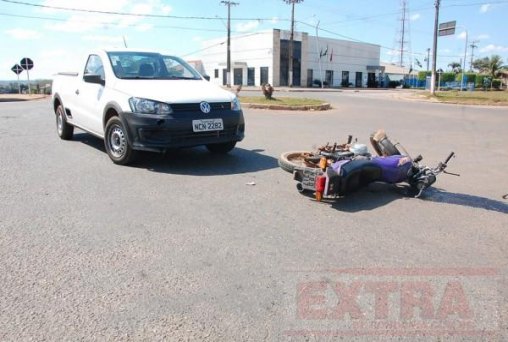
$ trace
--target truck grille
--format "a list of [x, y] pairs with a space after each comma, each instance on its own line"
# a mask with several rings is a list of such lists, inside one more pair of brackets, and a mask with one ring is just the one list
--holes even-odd
[[[187, 103], [183, 104], [178, 103], [174, 104], [170, 104], [170, 105], [174, 112], [192, 112], [201, 111], [200, 108], [200, 103]], [[219, 110], [231, 110], [231, 103], [229, 102], [217, 102], [215, 103], [209, 103], [212, 111]]]

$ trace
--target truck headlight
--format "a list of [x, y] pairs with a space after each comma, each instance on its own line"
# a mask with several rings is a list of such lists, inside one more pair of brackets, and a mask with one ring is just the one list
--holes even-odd
[[241, 106], [240, 102], [236, 96], [231, 103], [231, 109], [234, 111], [239, 111], [241, 110]]
[[172, 109], [170, 105], [162, 102], [159, 102], [147, 99], [133, 97], [129, 99], [129, 104], [133, 113], [149, 114], [166, 115], [172, 113]]

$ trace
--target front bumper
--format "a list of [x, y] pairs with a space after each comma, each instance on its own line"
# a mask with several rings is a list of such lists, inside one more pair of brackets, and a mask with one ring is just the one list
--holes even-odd
[[[235, 142], [243, 140], [245, 128], [244, 116], [242, 111], [222, 110], [206, 114], [199, 112], [193, 112], [175, 113], [163, 116], [155, 115], [138, 114], [130, 112], [124, 112], [120, 116], [128, 131], [129, 140], [133, 149], [137, 150], [160, 151], [170, 148], [188, 147], [218, 143]], [[192, 120], [212, 119], [221, 118], [223, 122], [224, 129], [219, 131], [197, 132], [193, 132], [192, 124]]]

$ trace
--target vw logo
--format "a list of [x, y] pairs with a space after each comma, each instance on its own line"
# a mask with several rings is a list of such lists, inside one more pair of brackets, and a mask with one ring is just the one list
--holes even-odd
[[200, 108], [203, 113], [206, 113], [204, 114], [210, 113], [211, 109], [211, 107], [209, 103], [207, 102], [201, 102], [200, 104]]

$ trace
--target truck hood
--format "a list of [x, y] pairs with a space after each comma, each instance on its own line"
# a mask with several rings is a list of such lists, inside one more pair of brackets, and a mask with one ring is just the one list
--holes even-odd
[[196, 103], [204, 101], [211, 102], [228, 102], [233, 100], [236, 95], [204, 80], [118, 80], [112, 87], [116, 90], [129, 96], [149, 99], [162, 102], [171, 103]]

